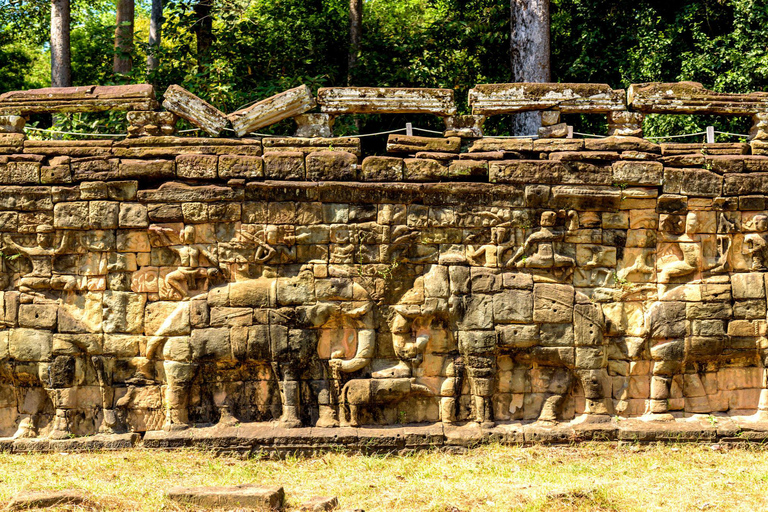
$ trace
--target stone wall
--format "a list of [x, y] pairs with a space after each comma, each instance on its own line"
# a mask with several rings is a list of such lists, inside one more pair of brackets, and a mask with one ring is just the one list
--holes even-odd
[[68, 437], [95, 433], [183, 428], [195, 424], [280, 421], [283, 426], [391, 425], [409, 423], [495, 422], [601, 420], [614, 416], [662, 419], [700, 413], [763, 417], [768, 407], [765, 376], [768, 243], [768, 161], [764, 144], [656, 144], [634, 137], [529, 140], [389, 137], [389, 156], [361, 156], [359, 139], [283, 138], [246, 139], [145, 137], [118, 142], [28, 141], [22, 134], [0, 134], [0, 285], [0, 435]]

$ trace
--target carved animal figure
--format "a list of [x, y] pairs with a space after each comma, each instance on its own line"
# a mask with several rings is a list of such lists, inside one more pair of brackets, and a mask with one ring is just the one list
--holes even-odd
[[[313, 401], [319, 405], [316, 415], [323, 426], [337, 425], [338, 388], [343, 374], [355, 372], [365, 367], [373, 355], [374, 333], [369, 315], [372, 305], [364, 289], [350, 280], [316, 280], [310, 270], [303, 270], [295, 277], [278, 278], [267, 274], [255, 279], [246, 279], [210, 289], [206, 301], [180, 302], [150, 340], [147, 349], [147, 357], [162, 357], [166, 379], [166, 429], [186, 428], [190, 424], [188, 411], [190, 388], [203, 363], [207, 361], [225, 365], [236, 365], [251, 361], [269, 366], [279, 387], [282, 407], [280, 423], [287, 427], [299, 427], [307, 422], [306, 414]], [[220, 326], [191, 328], [186, 336], [177, 329], [189, 318], [190, 307], [210, 308], [210, 315], [247, 313], [246, 318], [258, 319], [254, 324], [232, 326], [225, 318]], [[218, 392], [215, 397], [223, 421], [232, 421], [226, 393]]]
[[[709, 412], [716, 409], [710, 405], [699, 376], [702, 371], [710, 372], [733, 361], [749, 362], [762, 368], [761, 394], [757, 409], [758, 416], [768, 417], [768, 342], [765, 325], [766, 297], [764, 272], [733, 273], [727, 282], [694, 281], [680, 286], [650, 305], [645, 316], [650, 355], [653, 362], [650, 400], [648, 412], [663, 415], [669, 413], [669, 400], [672, 381], [676, 375], [685, 375], [687, 383], [686, 396], [702, 402], [701, 408], [695, 406], [688, 412]], [[685, 302], [684, 297], [707, 293], [711, 299], [706, 302]]]
[[516, 362], [564, 369], [564, 379], [550, 390], [551, 394], [545, 401], [539, 417], [540, 421], [556, 421], [560, 416], [562, 404], [577, 382], [581, 384], [586, 401], [585, 414], [590, 415], [606, 415], [612, 412], [607, 369], [607, 342], [604, 336], [605, 322], [600, 307], [570, 285], [560, 284], [534, 283], [520, 275], [505, 280], [508, 285], [498, 294], [494, 296], [494, 320], [497, 324], [499, 352], [511, 355]]

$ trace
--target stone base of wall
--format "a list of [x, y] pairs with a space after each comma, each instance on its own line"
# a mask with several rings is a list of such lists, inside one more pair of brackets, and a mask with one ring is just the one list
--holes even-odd
[[670, 442], [716, 443], [726, 446], [768, 443], [768, 421], [750, 417], [735, 417], [695, 415], [688, 418], [676, 418], [669, 421], [653, 421], [615, 418], [596, 423], [577, 420], [551, 425], [539, 422], [502, 424], [491, 428], [480, 428], [474, 423], [463, 425], [424, 424], [382, 427], [302, 428], [281, 428], [272, 423], [252, 423], [229, 426], [220, 425], [174, 431], [154, 431], [141, 435], [137, 433], [103, 435], [57, 440], [41, 438], [27, 439], [0, 438], [0, 451], [16, 453], [106, 451], [129, 449], [177, 449], [190, 448], [223, 453], [239, 453], [245, 456], [279, 457], [289, 455], [310, 455], [331, 450], [343, 450], [359, 453], [392, 453], [423, 449], [440, 449], [451, 452], [460, 452], [480, 444], [497, 443], [506, 445], [521, 444], [567, 444], [590, 441], [637, 443]]

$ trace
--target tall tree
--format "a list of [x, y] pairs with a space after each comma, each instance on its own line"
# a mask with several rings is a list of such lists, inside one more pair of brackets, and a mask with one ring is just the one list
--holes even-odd
[[72, 85], [71, 72], [70, 25], [70, 0], [52, 0], [51, 7], [51, 39], [50, 43], [51, 51], [51, 85], [54, 87], [67, 87]]
[[361, 48], [362, 28], [363, 0], [350, 0], [349, 15], [349, 48], [347, 72], [347, 85], [352, 85], [352, 74], [354, 69], [357, 65], [358, 57]]
[[210, 51], [213, 44], [212, 10], [214, 0], [198, 0], [194, 7], [195, 15], [195, 20], [194, 31], [196, 38], [198, 67], [200, 71], [207, 67], [210, 62]]
[[[550, 82], [550, 19], [549, 0], [511, 0], [510, 16], [511, 46], [510, 50], [512, 77], [512, 82]], [[515, 115], [513, 133], [517, 135], [535, 135], [541, 123], [540, 114], [533, 113]]]
[[160, 47], [162, 34], [161, 32], [163, 19], [163, 0], [152, 0], [148, 41], [149, 49], [147, 57], [147, 68], [149, 72], [157, 69], [159, 65], [159, 59], [157, 54]]
[[131, 71], [132, 67], [132, 61], [131, 54], [133, 50], [134, 16], [134, 0], [117, 0], [116, 7], [116, 18], [115, 41], [114, 45], [115, 53], [113, 63], [113, 71], [116, 73], [127, 73]]

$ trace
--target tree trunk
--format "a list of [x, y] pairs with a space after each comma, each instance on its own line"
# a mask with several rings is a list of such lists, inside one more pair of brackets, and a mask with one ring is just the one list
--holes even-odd
[[361, 48], [362, 26], [363, 0], [350, 0], [349, 19], [349, 28], [350, 42], [348, 58], [348, 68], [347, 85], [352, 85], [352, 74], [354, 69], [357, 65], [358, 57]]
[[116, 73], [127, 73], [131, 71], [132, 67], [132, 61], [131, 54], [133, 50], [134, 14], [134, 0], [117, 0], [116, 9], [116, 19], [115, 42], [114, 46], [115, 52], [113, 63], [113, 71]]
[[159, 65], [159, 61], [157, 53], [161, 43], [161, 31], [163, 19], [163, 0], [152, 0], [152, 4], [148, 39], [149, 49], [147, 57], [147, 70], [152, 71], [157, 69]]
[[70, 0], [52, 0], [51, 19], [51, 85], [54, 87], [67, 87], [71, 86], [71, 61], [70, 38]]
[[[549, 0], [511, 0], [511, 66], [513, 82], [550, 82], [550, 27]], [[533, 135], [538, 133], [538, 129], [541, 125], [541, 117], [539, 113], [516, 114], [513, 124], [513, 135]]]
[[198, 68], [202, 71], [210, 62], [210, 49], [213, 43], [212, 20], [212, 16], [213, 0], [198, 0], [194, 8], [196, 17], [194, 29], [196, 37]]

